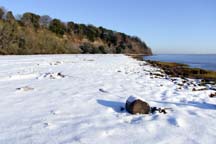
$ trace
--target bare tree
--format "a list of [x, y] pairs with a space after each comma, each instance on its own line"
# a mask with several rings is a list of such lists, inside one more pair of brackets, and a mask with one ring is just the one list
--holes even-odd
[[16, 20], [20, 21], [22, 17], [22, 15], [21, 14], [17, 14], [15, 17]]
[[0, 6], [0, 19], [3, 19], [5, 14], [6, 14], [6, 9], [5, 8]]
[[44, 15], [40, 17], [40, 25], [45, 27], [49, 27], [49, 25], [52, 20], [52, 18], [51, 17], [47, 15]]

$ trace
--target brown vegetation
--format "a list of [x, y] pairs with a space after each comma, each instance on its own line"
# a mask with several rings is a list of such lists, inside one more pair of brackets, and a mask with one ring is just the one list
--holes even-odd
[[77, 24], [73, 22], [64, 23], [57, 19], [53, 19], [46, 15], [44, 16], [40, 16], [33, 13], [28, 12], [23, 14], [19, 19], [15, 19], [12, 12], [7, 12], [0, 8], [0, 54], [6, 55], [9, 54], [46, 54], [85, 53], [125, 53], [130, 53], [150, 55], [152, 50], [143, 42], [139, 38], [127, 35], [123, 33], [117, 32], [100, 27], [96, 27], [92, 25]]
[[197, 68], [190, 68], [188, 65], [175, 63], [166, 62], [152, 61], [146, 61], [149, 63], [153, 66], [161, 68], [166, 74], [174, 77], [191, 78], [199, 79], [203, 79], [203, 83], [208, 83], [212, 81], [216, 82], [216, 72], [214, 71], [210, 71]]

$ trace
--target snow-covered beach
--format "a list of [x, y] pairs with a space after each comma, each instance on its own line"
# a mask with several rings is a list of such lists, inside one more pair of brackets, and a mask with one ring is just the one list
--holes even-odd
[[[193, 88], [202, 89], [202, 86], [197, 86], [197, 81], [190, 79], [185, 84], [181, 78], [155, 78], [149, 73], [157, 73], [161, 74], [160, 69], [152, 67], [143, 61], [139, 61], [124, 55], [41, 55], [36, 56], [0, 56], [0, 89], [1, 93], [0, 108], [0, 143], [3, 144], [72, 144], [135, 144], [152, 143], [169, 144], [173, 143], [177, 144], [181, 144], [185, 143], [190, 144], [215, 144], [216, 140], [216, 99], [208, 97], [214, 90], [193, 91]], [[133, 115], [120, 110], [124, 105], [127, 98], [132, 95], [141, 97], [152, 106], [173, 108], [167, 114]]]

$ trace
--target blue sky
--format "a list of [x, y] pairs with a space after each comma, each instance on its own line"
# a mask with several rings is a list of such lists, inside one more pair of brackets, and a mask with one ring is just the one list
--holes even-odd
[[0, 0], [0, 6], [3, 6], [7, 9], [13, 11], [15, 15], [24, 13], [25, 12], [33, 12], [42, 15], [47, 14], [54, 18], [58, 18], [66, 22], [69, 21], [73, 21], [79, 23], [92, 24], [98, 26], [102, 26], [114, 30], [137, 36], [147, 43], [152, 49], [154, 53], [158, 54], [163, 53], [183, 53], [202, 54], [206, 53], [211, 54], [216, 54], [216, 0]]

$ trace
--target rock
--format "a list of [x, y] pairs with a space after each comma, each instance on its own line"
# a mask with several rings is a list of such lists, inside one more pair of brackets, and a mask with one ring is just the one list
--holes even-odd
[[64, 75], [59, 72], [58, 74], [57, 72], [57, 76], [64, 78], [66, 76]]
[[211, 97], [216, 97], [216, 93], [212, 93], [208, 96], [210, 97], [213, 98]]
[[182, 83], [186, 83], [188, 81], [184, 80], [183, 79]]
[[58, 65], [63, 63], [61, 61], [57, 61], [55, 62], [50, 62], [49, 64], [53, 66], [54, 65]]
[[28, 86], [26, 86], [24, 87], [16, 88], [16, 90], [21, 91], [30, 91], [35, 89]]
[[131, 96], [127, 99], [125, 107], [128, 112], [132, 114], [149, 114], [150, 112], [150, 108], [149, 104], [143, 101], [142, 99]]
[[60, 79], [65, 77], [65, 75], [61, 74], [63, 73], [57, 72], [58, 73], [52, 72], [53, 73], [49, 72], [47, 73], [46, 73], [37, 78], [38, 79], [46, 78], [55, 79]]
[[184, 85], [180, 83], [179, 83], [176, 85], [183, 87]]
[[201, 88], [197, 89], [193, 88], [192, 91], [200, 91], [209, 90], [206, 88]]
[[109, 93], [109, 92], [103, 89], [99, 89], [100, 92], [105, 93]]

